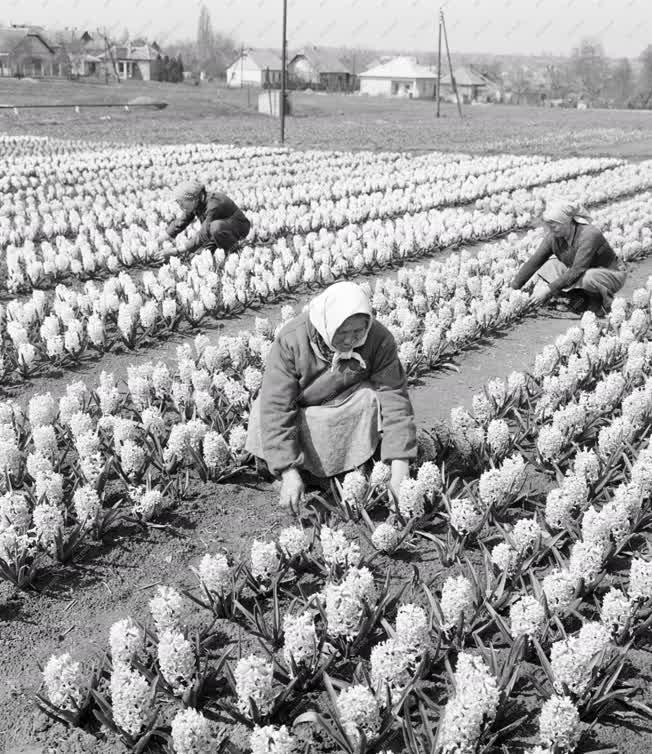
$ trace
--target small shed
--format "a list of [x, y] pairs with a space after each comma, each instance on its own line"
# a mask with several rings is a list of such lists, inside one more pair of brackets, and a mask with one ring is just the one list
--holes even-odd
[[280, 56], [273, 51], [261, 49], [252, 49], [243, 51], [234, 62], [227, 68], [226, 75], [227, 86], [233, 88], [244, 86], [253, 86], [265, 88], [274, 88], [280, 86], [282, 75], [282, 62]]
[[288, 65], [288, 74], [293, 86], [297, 88], [313, 88], [328, 91], [352, 91], [355, 83], [352, 71], [339, 58], [333, 51], [323, 47], [312, 46], [303, 49], [292, 57]]
[[[461, 102], [467, 104], [485, 97], [490, 88], [488, 80], [468, 66], [461, 66], [453, 70], [454, 79]], [[454, 92], [449, 72], [442, 69], [441, 84], [441, 96], [447, 98], [454, 98]]]
[[436, 74], [428, 67], [418, 64], [416, 58], [410, 57], [397, 57], [385, 63], [376, 66], [360, 74], [360, 93], [375, 96], [389, 96], [413, 98], [431, 98], [435, 96], [436, 82]]

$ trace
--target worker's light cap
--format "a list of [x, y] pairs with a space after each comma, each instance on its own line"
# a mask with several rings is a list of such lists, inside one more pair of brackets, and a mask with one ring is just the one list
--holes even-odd
[[592, 220], [585, 208], [580, 204], [571, 200], [565, 199], [559, 199], [548, 203], [542, 217], [543, 222], [553, 222], [563, 224], [567, 223], [573, 220], [578, 223], [583, 224], [587, 224]]
[[188, 201], [192, 201], [196, 200], [204, 189], [204, 184], [196, 178], [185, 182], [178, 186], [174, 194], [174, 200], [177, 202]]

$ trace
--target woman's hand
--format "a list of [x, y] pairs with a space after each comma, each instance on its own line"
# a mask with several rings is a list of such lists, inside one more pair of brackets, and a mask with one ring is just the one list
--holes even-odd
[[281, 478], [280, 503], [281, 507], [290, 507], [294, 509], [298, 508], [300, 502], [304, 492], [305, 486], [300, 473], [296, 468], [289, 468], [283, 472]]
[[397, 501], [401, 483], [404, 479], [409, 477], [409, 461], [406, 459], [394, 459], [391, 463], [391, 477], [389, 485], [389, 490]]
[[537, 305], [541, 305], [547, 301], [551, 296], [551, 291], [548, 285], [542, 285], [540, 286], [536, 286], [531, 296], [531, 300], [533, 304]]

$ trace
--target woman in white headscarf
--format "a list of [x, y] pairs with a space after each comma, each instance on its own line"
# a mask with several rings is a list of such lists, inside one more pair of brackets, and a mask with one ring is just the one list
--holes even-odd
[[182, 211], [181, 215], [169, 224], [166, 231], [167, 237], [173, 239], [198, 218], [200, 222], [200, 228], [185, 245], [184, 252], [190, 253], [202, 248], [230, 250], [240, 241], [246, 238], [251, 228], [250, 221], [232, 199], [222, 192], [207, 192], [204, 184], [197, 178], [178, 185], [173, 198]]
[[626, 275], [624, 265], [599, 229], [591, 224], [591, 218], [582, 206], [568, 199], [563, 198], [548, 203], [542, 218], [548, 232], [534, 255], [522, 266], [512, 284], [512, 288], [519, 289], [529, 281], [535, 282], [533, 301], [539, 305], [556, 295], [564, 294], [569, 298], [571, 307], [577, 312], [589, 309], [599, 314], [607, 313], [610, 309], [614, 294], [624, 286]]
[[277, 336], [266, 363], [260, 396], [252, 408], [246, 450], [264, 461], [272, 474], [282, 479], [281, 504], [297, 504], [304, 490], [303, 470], [318, 478], [332, 477], [359, 467], [373, 457], [379, 445], [381, 459], [391, 464], [390, 490], [396, 495], [400, 482], [409, 474], [409, 461], [417, 452], [414, 416], [408, 393], [406, 376], [398, 356], [395, 340], [387, 328], [374, 319], [368, 297], [357, 284], [342, 281], [329, 287], [312, 301], [306, 311], [286, 324]]

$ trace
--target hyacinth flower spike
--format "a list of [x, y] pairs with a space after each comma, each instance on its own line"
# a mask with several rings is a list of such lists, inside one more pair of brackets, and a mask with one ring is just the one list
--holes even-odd
[[[96, 661], [89, 672], [84, 673], [80, 663], [73, 661], [68, 654], [52, 656], [45, 667], [38, 666], [44, 678], [44, 682], [35, 696], [39, 709], [52, 719], [71, 727], [85, 727], [92, 716], [95, 701], [93, 695], [105, 673], [107, 658]], [[45, 693], [41, 690], [45, 684]]]
[[243, 586], [240, 579], [243, 569], [243, 563], [230, 565], [226, 556], [219, 554], [213, 555], [206, 554], [201, 560], [198, 568], [190, 567], [199, 580], [199, 595], [192, 591], [185, 590], [181, 592], [199, 606], [211, 612], [215, 619], [224, 619], [233, 620], [236, 614], [235, 606], [240, 597]]

